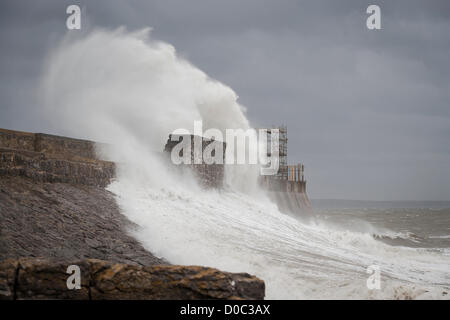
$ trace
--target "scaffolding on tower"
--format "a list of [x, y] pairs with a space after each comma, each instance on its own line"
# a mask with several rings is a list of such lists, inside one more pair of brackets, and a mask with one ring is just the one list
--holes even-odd
[[288, 140], [287, 135], [287, 126], [283, 125], [277, 128], [271, 129], [267, 129], [267, 144], [268, 148], [267, 153], [270, 158], [271, 152], [272, 130], [278, 129], [279, 134], [279, 168], [278, 172], [274, 177], [275, 179], [288, 180], [288, 172], [287, 149]]

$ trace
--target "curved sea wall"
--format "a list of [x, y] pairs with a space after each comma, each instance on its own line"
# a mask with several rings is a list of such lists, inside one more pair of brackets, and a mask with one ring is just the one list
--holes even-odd
[[[128, 232], [137, 227], [121, 214], [113, 195], [103, 188], [114, 178], [115, 170], [114, 163], [97, 159], [95, 155], [95, 142], [42, 134], [36, 134], [0, 129], [0, 299], [74, 299], [215, 299], [263, 299], [265, 290], [264, 282], [247, 274], [233, 274], [206, 267], [171, 266], [165, 261], [149, 252], [134, 238]], [[78, 263], [88, 277], [83, 290], [69, 293], [66, 287], [67, 265]]]
[[281, 179], [277, 177], [266, 176], [261, 179], [260, 183], [265, 190], [268, 196], [277, 206], [280, 212], [296, 217], [304, 217], [312, 212], [311, 204], [307, 195], [306, 188], [306, 181], [303, 179], [287, 180], [289, 179]]
[[268, 191], [267, 194], [272, 201], [277, 204], [278, 209], [282, 212], [288, 214], [292, 216], [303, 217], [308, 214], [312, 212], [311, 205], [306, 192], [292, 192], [272, 191]]

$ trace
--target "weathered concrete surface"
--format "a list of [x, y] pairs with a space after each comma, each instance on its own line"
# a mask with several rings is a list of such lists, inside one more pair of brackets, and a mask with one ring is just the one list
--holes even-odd
[[19, 176], [31, 178], [34, 182], [55, 182], [101, 186], [103, 187], [109, 184], [115, 173], [115, 165], [111, 162], [95, 160], [83, 159], [83, 161], [68, 160], [55, 155], [49, 156], [44, 153], [11, 149], [0, 148], [0, 177], [7, 176]]
[[114, 176], [115, 167], [113, 163], [95, 159], [93, 142], [40, 134], [34, 134], [0, 129], [0, 259], [23, 257], [44, 257], [58, 261], [63, 261], [86, 258], [93, 258], [109, 260], [115, 262], [145, 265], [158, 264], [163, 262], [144, 249], [128, 232], [135, 227], [120, 213], [113, 195], [104, 189]]
[[[265, 283], [256, 277], [243, 273], [236, 274], [224, 272], [211, 268], [192, 266], [176, 266], [164, 265], [143, 267], [134, 265], [114, 264], [105, 261], [89, 259], [64, 263], [56, 263], [40, 259], [22, 258], [24, 259], [6, 260], [0, 262], [0, 299], [91, 299], [95, 300], [112, 299], [264, 299]], [[68, 265], [76, 265], [80, 267], [81, 273], [81, 288], [77, 290], [69, 290], [66, 283], [69, 276], [66, 272]]]
[[11, 149], [44, 153], [48, 155], [57, 155], [67, 160], [78, 159], [97, 159], [95, 151], [95, 147], [96, 143], [87, 140], [83, 140], [40, 133], [33, 133], [1, 129], [0, 127], [0, 147], [10, 149]]
[[103, 187], [109, 184], [115, 173], [115, 167], [114, 163], [107, 161], [103, 161], [97, 158], [95, 151], [97, 143], [91, 141], [75, 139], [39, 133], [31, 133], [0, 129], [0, 176], [22, 176], [30, 178], [37, 182], [55, 182], [101, 186]]
[[267, 191], [267, 194], [271, 200], [277, 204], [279, 210], [284, 213], [297, 217], [304, 218], [308, 216], [312, 213], [311, 205], [306, 193], [292, 192], [287, 192]]
[[[181, 135], [176, 139], [172, 140], [172, 134], [170, 134], [165, 146], [164, 150], [169, 158], [168, 162], [171, 162], [170, 157], [173, 149], [180, 143], [190, 145], [190, 154], [185, 156], [190, 160], [190, 164], [173, 165], [174, 167], [178, 167], [178, 170], [191, 170], [194, 176], [201, 186], [208, 188], [222, 188], [224, 183], [224, 168], [226, 149], [226, 143], [212, 139], [194, 135]], [[207, 164], [203, 158], [204, 152], [206, 156], [217, 157], [222, 160], [222, 164]], [[195, 146], [196, 144], [201, 145], [201, 152], [197, 152]], [[223, 154], [216, 154], [214, 153], [221, 149]], [[182, 150], [178, 156], [183, 157]], [[187, 139], [187, 143], [183, 140]]]
[[0, 259], [20, 257], [45, 257], [56, 260], [69, 260], [87, 258], [94, 258], [108, 260], [116, 262], [146, 265], [162, 262], [156, 258], [142, 247], [128, 232], [136, 227], [121, 214], [112, 194], [104, 189], [99, 187], [58, 183], [36, 183], [30, 178], [2, 176], [0, 180]]

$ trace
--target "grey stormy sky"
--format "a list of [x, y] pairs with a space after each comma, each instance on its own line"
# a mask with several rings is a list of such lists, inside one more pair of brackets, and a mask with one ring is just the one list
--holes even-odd
[[[232, 87], [238, 93], [240, 103], [248, 108], [248, 117], [255, 127], [284, 123], [289, 129], [289, 161], [305, 163], [310, 197], [379, 200], [450, 200], [450, 1], [368, 1], [220, 0], [197, 0], [123, 1], [115, 0], [77, 1], [43, 0], [37, 1], [1, 0], [0, 8], [0, 128], [45, 132], [51, 131], [47, 119], [38, 113], [34, 93], [46, 54], [65, 34], [66, 7], [70, 4], [77, 4], [84, 8], [83, 32], [99, 26], [113, 28], [123, 25], [132, 30], [148, 26], [154, 28], [153, 37], [173, 44], [179, 53], [212, 77]], [[372, 31], [366, 28], [366, 9], [371, 3], [381, 6], [382, 30]]]

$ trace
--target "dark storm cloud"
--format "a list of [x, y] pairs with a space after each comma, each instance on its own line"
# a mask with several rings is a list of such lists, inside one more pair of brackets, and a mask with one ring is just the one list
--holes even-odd
[[[289, 153], [291, 162], [300, 161], [306, 163], [309, 192], [312, 197], [326, 197], [368, 199], [433, 199], [450, 200], [450, 28], [450, 1], [444, 1], [235, 1], [110, 1], [15, 1], [1, 1], [0, 20], [0, 92], [1, 96], [0, 127], [37, 131], [48, 131], [47, 122], [35, 111], [33, 95], [45, 55], [65, 34], [65, 8], [70, 4], [78, 4], [85, 9], [84, 32], [98, 26], [113, 28], [124, 25], [131, 30], [147, 26], [154, 27], [153, 37], [173, 44], [182, 55], [213, 77], [229, 85], [239, 94], [240, 102], [248, 108], [248, 117], [256, 127], [284, 123], [289, 127]], [[382, 30], [370, 31], [365, 27], [366, 9], [369, 4], [379, 4], [382, 14]]]

